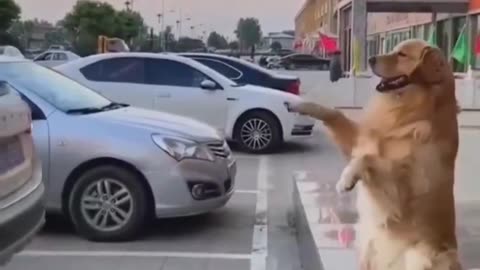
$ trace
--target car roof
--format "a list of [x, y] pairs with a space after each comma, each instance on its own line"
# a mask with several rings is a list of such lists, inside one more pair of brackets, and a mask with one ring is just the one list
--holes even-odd
[[180, 53], [177, 55], [192, 56], [207, 57], [211, 57], [225, 59], [237, 59], [234, 57], [228, 56], [220, 54], [208, 53], [200, 53], [188, 52], [186, 53]]
[[[86, 59], [98, 59], [96, 60], [107, 59], [125, 57], [145, 57], [163, 59], [178, 59], [179, 55], [174, 54], [170, 53], [159, 53], [139, 52], [113, 52], [109, 53], [106, 53], [91, 55], [83, 58]], [[180, 58], [184, 59], [184, 56]]]
[[25, 59], [20, 57], [14, 57], [10, 56], [0, 55], [0, 63], [4, 63], [19, 62], [27, 62], [29, 61]]
[[181, 53], [178, 55], [187, 56], [195, 56], [204, 57], [209, 58], [207, 57], [213, 58], [229, 60], [248, 67], [257, 71], [258, 72], [266, 73], [271, 75], [273, 73], [272, 72], [257, 65], [251, 62], [245, 60], [230, 56], [220, 55], [222, 54], [202, 53]]
[[74, 60], [61, 65], [59, 66], [65, 66], [84, 65], [84, 63], [96, 62], [102, 60], [119, 58], [128, 57], [132, 57], [162, 59], [181, 61], [186, 63], [190, 63], [196, 66], [197, 62], [193, 60], [176, 54], [170, 53], [159, 53], [137, 52], [113, 52], [111, 53], [105, 53], [92, 55]]
[[74, 53], [70, 51], [66, 50], [55, 49], [51, 49], [44, 52], [45, 53], [64, 53], [70, 55], [77, 56], [79, 56]]

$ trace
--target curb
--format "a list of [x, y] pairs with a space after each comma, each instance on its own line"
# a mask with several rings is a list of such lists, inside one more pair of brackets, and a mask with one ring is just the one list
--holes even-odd
[[[298, 173], [293, 175], [293, 208], [301, 263], [304, 270], [352, 270], [358, 268], [356, 254], [353, 248], [354, 244], [354, 240], [351, 234], [343, 233], [349, 231], [354, 233], [355, 229], [354, 220], [344, 224], [341, 213], [340, 218], [335, 222], [326, 221], [324, 215], [325, 205], [329, 200], [332, 202], [340, 202], [346, 198], [337, 199], [338, 195], [331, 195], [332, 183], [320, 183], [315, 181], [309, 180], [307, 174], [303, 173]], [[350, 203], [351, 198], [347, 199]]]

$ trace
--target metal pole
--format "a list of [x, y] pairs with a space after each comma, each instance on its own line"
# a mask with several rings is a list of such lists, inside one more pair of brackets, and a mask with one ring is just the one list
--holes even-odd
[[167, 38], [165, 34], [165, 18], [166, 14], [165, 9], [165, 0], [162, 0], [162, 9], [161, 26], [161, 30], [162, 36], [163, 36], [161, 40], [162, 44], [161, 43], [162, 51], [165, 51], [166, 47], [166, 38]]
[[179, 12], [179, 38], [181, 37], [182, 31], [182, 19], [183, 21], [182, 14], [182, 10], [180, 7]]

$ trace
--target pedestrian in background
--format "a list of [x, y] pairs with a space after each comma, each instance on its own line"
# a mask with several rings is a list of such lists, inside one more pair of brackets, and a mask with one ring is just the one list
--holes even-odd
[[340, 50], [336, 50], [336, 51], [332, 53], [332, 57], [331, 57], [329, 69], [330, 73], [330, 80], [331, 82], [335, 82], [339, 80], [339, 79], [343, 77], [343, 71], [341, 65], [341, 54]]

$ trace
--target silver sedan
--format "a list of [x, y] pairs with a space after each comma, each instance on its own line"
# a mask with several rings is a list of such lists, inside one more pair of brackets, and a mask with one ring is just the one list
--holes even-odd
[[169, 114], [139, 109], [123, 104], [114, 103], [81, 85], [53, 71], [30, 62], [12, 59], [7, 61], [0, 61], [0, 81], [6, 81], [30, 105], [32, 112], [34, 141], [42, 162], [44, 179], [47, 189], [47, 209], [51, 212], [62, 212], [70, 218], [81, 235], [92, 240], [103, 241], [131, 239], [138, 234], [149, 217], [175, 217], [193, 215], [208, 212], [225, 205], [232, 195], [236, 170], [235, 161], [224, 139], [211, 127], [194, 120]]

